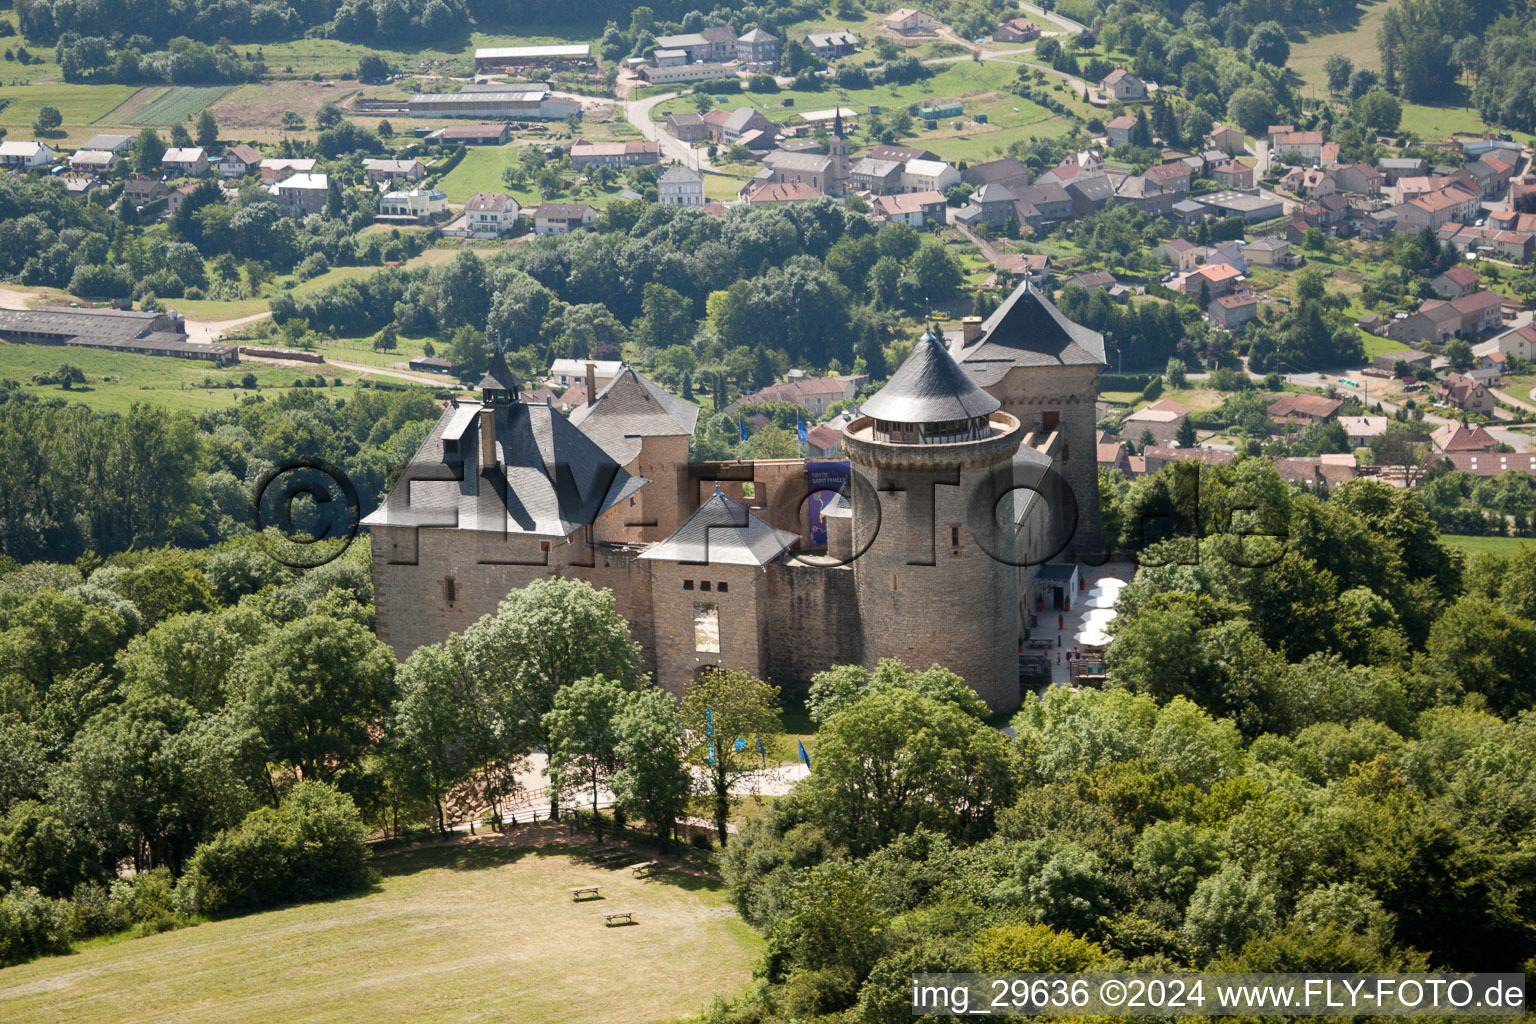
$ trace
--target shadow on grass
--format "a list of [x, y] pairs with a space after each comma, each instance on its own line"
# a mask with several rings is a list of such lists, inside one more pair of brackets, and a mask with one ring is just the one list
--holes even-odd
[[399, 877], [426, 870], [445, 869], [459, 871], [472, 871], [512, 864], [528, 856], [544, 857], [569, 855], [569, 851], [558, 847], [538, 847], [517, 844], [511, 836], [505, 842], [447, 843], [376, 854], [373, 866], [385, 877]]

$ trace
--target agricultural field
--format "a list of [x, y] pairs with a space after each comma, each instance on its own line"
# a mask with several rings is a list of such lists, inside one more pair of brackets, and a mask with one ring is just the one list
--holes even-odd
[[1491, 554], [1507, 557], [1516, 553], [1523, 547], [1536, 547], [1536, 541], [1529, 538], [1503, 537], [1491, 537], [1445, 534], [1440, 534], [1440, 540], [1450, 546], [1460, 549], [1470, 558], [1482, 554]]
[[[625, 870], [601, 870], [561, 849], [503, 845], [483, 840], [398, 853], [377, 859], [383, 882], [368, 894], [269, 911], [136, 939], [89, 946], [74, 956], [42, 959], [0, 973], [0, 1000], [10, 1024], [68, 1021], [85, 1024], [139, 1021], [259, 1024], [269, 1021], [308, 1022], [493, 1020], [513, 1024], [590, 1020], [621, 1024], [678, 1019], [707, 1008], [715, 991], [734, 995], [746, 985], [762, 942], [725, 904], [719, 882], [666, 870], [641, 881]], [[597, 912], [612, 907], [635, 911], [634, 925], [605, 927]], [[571, 902], [567, 887], [600, 883], [603, 899]]]
[[[240, 386], [245, 374], [254, 373], [260, 389], [291, 387], [295, 380], [323, 373], [328, 382], [340, 378], [348, 386], [365, 375], [323, 364], [312, 367], [293, 368], [248, 361], [222, 369], [208, 362], [93, 349], [0, 343], [0, 379], [17, 379], [25, 390], [43, 401], [60, 398], [106, 412], [126, 412], [135, 402], [147, 402], [190, 412], [235, 407], [249, 395], [260, 393]], [[31, 382], [32, 375], [52, 372], [65, 362], [82, 369], [88, 382], [66, 391], [57, 385], [38, 385]]]
[[100, 123], [137, 91], [137, 87], [126, 85], [93, 85], [54, 82], [45, 84], [30, 84], [0, 87], [0, 100], [8, 101], [0, 112], [0, 126], [8, 128], [10, 137], [21, 137], [18, 127], [25, 128], [26, 137], [31, 137], [30, 126], [43, 105], [50, 105], [59, 108], [65, 128], [82, 127]]
[[125, 116], [121, 114], [119, 123], [135, 126], [168, 127], [193, 120], [206, 108], [212, 105], [230, 91], [230, 86], [197, 87], [191, 86], [178, 86], [169, 89], [157, 96], [144, 107]]

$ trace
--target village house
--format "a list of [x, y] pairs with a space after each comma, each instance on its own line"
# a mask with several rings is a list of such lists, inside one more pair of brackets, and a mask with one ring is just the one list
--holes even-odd
[[946, 222], [947, 199], [942, 192], [931, 190], [922, 192], [876, 196], [871, 201], [871, 212], [875, 220], [882, 223], [905, 223], [915, 228], [922, 229], [929, 226], [942, 227]]
[[37, 141], [4, 140], [0, 142], [0, 165], [10, 168], [31, 169], [51, 164], [57, 157], [55, 151], [45, 144]]
[[735, 56], [738, 61], [751, 64], [773, 64], [778, 62], [781, 49], [781, 41], [775, 36], [761, 28], [753, 28], [735, 40]]
[[961, 182], [960, 172], [952, 165], [946, 162], [937, 160], [909, 160], [902, 169], [901, 186], [905, 192], [926, 192], [935, 191], [942, 192]]
[[1150, 167], [1143, 175], [1147, 180], [1156, 184], [1164, 190], [1180, 195], [1188, 193], [1191, 181], [1191, 172], [1190, 167], [1179, 160]]
[[992, 34], [992, 41], [999, 42], [1024, 43], [1033, 41], [1039, 38], [1041, 34], [1040, 27], [1027, 18], [1017, 17], [1005, 21], [999, 24]]
[[1152, 251], [1152, 255], [1171, 265], [1178, 271], [1185, 272], [1195, 269], [1198, 264], [1201, 248], [1187, 240], [1176, 237], [1155, 247]]
[[1470, 294], [1480, 286], [1480, 277], [1473, 268], [1462, 262], [1449, 268], [1431, 280], [1431, 284], [1435, 291], [1446, 299], [1454, 299]]
[[1396, 185], [1402, 178], [1420, 176], [1424, 175], [1427, 169], [1425, 161], [1420, 158], [1396, 158], [1388, 157], [1378, 160], [1378, 168], [1385, 177], [1385, 184], [1389, 186]]
[[1371, 195], [1379, 194], [1386, 182], [1386, 177], [1383, 172], [1364, 163], [1357, 163], [1336, 168], [1333, 172], [1334, 182], [1340, 191]]
[[204, 174], [211, 168], [205, 151], [200, 147], [180, 147], [166, 150], [161, 162], [162, 169], [168, 174], [194, 176]]
[[1183, 290], [1186, 295], [1199, 297], [1203, 284], [1210, 298], [1216, 298], [1232, 293], [1241, 274], [1233, 265], [1209, 263], [1190, 273], [1183, 281]]
[[264, 185], [273, 186], [291, 175], [312, 173], [318, 162], [313, 158], [268, 158], [260, 160], [261, 180]]
[[418, 189], [388, 191], [381, 197], [377, 219], [383, 222], [410, 222], [425, 223], [447, 210], [447, 195], [440, 189]]
[[1242, 246], [1243, 255], [1250, 266], [1276, 267], [1288, 267], [1294, 262], [1290, 241], [1283, 238], [1271, 236], [1257, 239]]
[[1210, 176], [1217, 184], [1230, 189], [1251, 189], [1254, 185], [1254, 168], [1235, 160], [1230, 160], [1211, 169]]
[[136, 206], [141, 207], [167, 195], [171, 191], [170, 187], [158, 179], [143, 177], [134, 177], [125, 182], [122, 191], [122, 199]]
[[1189, 415], [1189, 409], [1171, 399], [1163, 398], [1125, 416], [1121, 422], [1121, 436], [1140, 445], [1144, 435], [1150, 434], [1155, 444], [1173, 448], [1178, 433]]
[[1247, 290], [1213, 299], [1207, 310], [1211, 323], [1233, 332], [1240, 331], [1245, 324], [1258, 317], [1258, 301], [1252, 292]]
[[1436, 402], [1466, 411], [1491, 415], [1496, 407], [1496, 401], [1488, 388], [1469, 376], [1457, 373], [1451, 373], [1439, 382], [1436, 391]]
[[1337, 416], [1337, 421], [1345, 431], [1349, 444], [1355, 448], [1367, 447], [1375, 438], [1384, 434], [1392, 419], [1386, 416], [1368, 416]]
[[712, 136], [711, 127], [702, 115], [692, 112], [668, 114], [665, 124], [667, 133], [683, 142], [697, 142], [709, 140]]
[[663, 205], [702, 207], [705, 201], [705, 184], [703, 175], [692, 169], [680, 164], [673, 164], [657, 179], [658, 191], [658, 202]]
[[653, 141], [638, 140], [610, 143], [594, 143], [578, 140], [570, 145], [569, 152], [572, 168], [583, 169], [595, 166], [603, 166], [617, 170], [631, 167], [656, 164], [660, 158], [658, 144]]
[[1011, 287], [1022, 281], [1027, 281], [1038, 287], [1045, 285], [1050, 273], [1050, 258], [1048, 254], [998, 254], [993, 264], [1000, 283], [1007, 287]]
[[849, 55], [858, 50], [860, 45], [858, 37], [847, 28], [830, 32], [812, 33], [803, 38], [802, 44], [818, 58], [829, 60]]
[[573, 231], [592, 228], [595, 224], [597, 211], [589, 205], [576, 203], [542, 203], [533, 212], [535, 234], [543, 236], [565, 234]]
[[1536, 361], [1536, 324], [1528, 324], [1502, 334], [1496, 339], [1500, 351], [1507, 356], [1513, 356], [1528, 362]]
[[1100, 86], [1109, 97], [1124, 102], [1144, 101], [1147, 97], [1147, 85], [1141, 78], [1122, 68], [1115, 68], [1099, 82]]
[[1216, 124], [1208, 137], [1208, 142], [1213, 149], [1220, 150], [1230, 156], [1235, 156], [1243, 152], [1246, 147], [1246, 139], [1241, 131], [1233, 127]]
[[842, 432], [839, 428], [826, 424], [818, 424], [807, 429], [806, 452], [809, 458], [825, 459], [837, 456], [841, 450]]
[[1136, 117], [1128, 115], [1120, 115], [1107, 123], [1105, 127], [1107, 143], [1112, 147], [1129, 145], [1131, 134], [1137, 123]]
[[507, 194], [482, 192], [471, 195], [465, 205], [465, 231], [476, 237], [497, 237], [515, 227], [520, 213], [520, 207], [514, 198]]
[[1284, 130], [1272, 130], [1270, 137], [1270, 159], [1272, 164], [1281, 161], [1292, 162], [1292, 154], [1299, 154], [1300, 161], [1310, 164], [1320, 162], [1322, 154], [1323, 138], [1321, 131], [1297, 131], [1287, 126], [1276, 126]]
[[743, 405], [762, 404], [773, 402], [786, 402], [800, 406], [806, 413], [818, 419], [822, 418], [832, 406], [850, 399], [856, 395], [859, 385], [869, 378], [846, 376], [816, 378], [804, 377], [770, 385], [734, 401], [730, 408], [738, 408]]
[[754, 185], [745, 196], [745, 200], [748, 205], [758, 206], [783, 204], [809, 201], [822, 198], [827, 194], [816, 187], [801, 181], [770, 181]]
[[882, 18], [882, 24], [887, 30], [905, 35], [934, 32], [939, 26], [937, 19], [920, 10], [909, 8], [900, 8]]
[[262, 155], [250, 145], [240, 143], [227, 148], [217, 161], [218, 174], [222, 178], [239, 178], [258, 171], [262, 160]]
[[314, 214], [323, 215], [329, 188], [328, 176], [322, 173], [301, 173], [292, 175], [276, 184], [276, 200], [279, 211], [285, 215], [302, 217]]
[[426, 174], [425, 166], [417, 159], [364, 159], [363, 166], [370, 184], [390, 183], [403, 180], [413, 181], [423, 179]]
[[1446, 423], [1436, 430], [1430, 436], [1430, 440], [1436, 450], [1443, 453], [1462, 452], [1490, 452], [1498, 442], [1480, 425], [1465, 425], [1458, 423]]
[[1344, 404], [1342, 400], [1307, 394], [1285, 396], [1270, 404], [1267, 410], [1272, 419], [1281, 426], [1303, 423], [1325, 423], [1333, 421]]
[[879, 160], [866, 156], [853, 163], [850, 169], [850, 187], [856, 191], [867, 192], [877, 196], [901, 191], [903, 164], [893, 160]]
[[80, 149], [69, 156], [68, 164], [71, 170], [90, 175], [105, 175], [116, 165], [122, 161], [122, 157], [108, 150], [92, 150]]

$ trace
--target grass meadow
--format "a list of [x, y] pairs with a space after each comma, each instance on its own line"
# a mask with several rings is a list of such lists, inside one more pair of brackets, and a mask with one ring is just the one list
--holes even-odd
[[[381, 884], [371, 893], [219, 921], [154, 936], [95, 945], [68, 957], [46, 959], [0, 971], [0, 1003], [8, 1024], [193, 1024], [246, 1024], [377, 1021], [632, 1024], [680, 1019], [705, 1009], [716, 992], [735, 994], [747, 985], [761, 941], [726, 904], [718, 882], [668, 871], [640, 881], [626, 869], [604, 870], [574, 857], [569, 849], [519, 847], [485, 840], [380, 857]], [[601, 884], [604, 898], [572, 903], [566, 889], [577, 884]], [[635, 911], [635, 925], [606, 927], [598, 913], [609, 908]]]

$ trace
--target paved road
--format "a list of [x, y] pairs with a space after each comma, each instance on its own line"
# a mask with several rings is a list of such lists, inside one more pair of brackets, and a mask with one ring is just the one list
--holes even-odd
[[1048, 21], [1069, 32], [1080, 33], [1087, 30], [1087, 26], [1071, 19], [1053, 12], [1048, 12], [1034, 4], [1020, 1], [1019, 8], [1029, 14], [1033, 20], [1043, 28]]
[[662, 155], [678, 161], [689, 167], [702, 171], [712, 166], [706, 150], [686, 143], [658, 129], [651, 116], [654, 106], [678, 96], [678, 92], [667, 92], [644, 99], [619, 101], [626, 119], [647, 140], [656, 141]]

